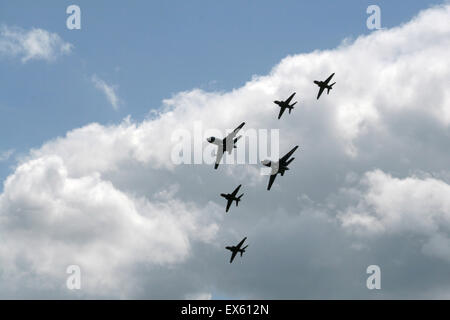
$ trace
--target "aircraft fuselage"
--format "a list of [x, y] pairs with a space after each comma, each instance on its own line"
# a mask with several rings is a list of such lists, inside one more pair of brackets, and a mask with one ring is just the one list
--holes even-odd
[[226, 194], [222, 193], [221, 196], [228, 200], [236, 201], [240, 201], [240, 199], [236, 197], [231, 195], [232, 194]]
[[239, 253], [244, 253], [245, 251], [245, 249], [237, 249], [236, 246], [229, 246], [225, 247], [225, 248], [233, 252], [237, 251]]
[[280, 164], [279, 160], [278, 162], [276, 162], [268, 161], [263, 163], [264, 166], [271, 167], [272, 171], [271, 170], [271, 175], [274, 175], [279, 173], [283, 176], [286, 170], [289, 170], [289, 168], [285, 165]]
[[320, 87], [322, 87], [326, 89], [330, 89], [331, 91], [332, 87], [331, 86], [322, 81], [314, 81], [314, 83]]
[[234, 148], [236, 148], [236, 143], [239, 138], [229, 139], [227, 140], [226, 138], [222, 139], [220, 139], [213, 137], [211, 137], [206, 140], [210, 143], [213, 144], [214, 144], [220, 147], [221, 146], [222, 147], [222, 151], [224, 152], [228, 151], [229, 153]]
[[291, 108], [293, 107], [295, 103], [294, 103], [291, 105], [290, 105], [284, 101], [275, 101], [273, 102], [282, 108]]

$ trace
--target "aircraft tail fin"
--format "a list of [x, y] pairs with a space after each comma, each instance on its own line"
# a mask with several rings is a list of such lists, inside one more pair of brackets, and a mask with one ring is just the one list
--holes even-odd
[[237, 148], [237, 146], [235, 145], [237, 142], [242, 136], [240, 136], [236, 137], [233, 141], [233, 148]]
[[296, 157], [290, 159], [290, 160], [286, 162], [286, 166], [288, 166], [295, 158]]
[[240, 252], [241, 258], [242, 256], [245, 251], [245, 250], [248, 246], [247, 244], [244, 248], [240, 249]]
[[332, 88], [335, 83], [336, 85], [336, 82], [332, 83], [332, 84], [328, 86], [327, 90], [327, 94], [329, 94], [329, 93]]
[[296, 102], [294, 103], [288, 107], [289, 111], [289, 115], [291, 112], [294, 108], [294, 105], [298, 102]]
[[236, 200], [236, 205], [237, 207], [240, 200], [241, 202], [241, 199], [244, 194], [244, 193], [240, 195]]

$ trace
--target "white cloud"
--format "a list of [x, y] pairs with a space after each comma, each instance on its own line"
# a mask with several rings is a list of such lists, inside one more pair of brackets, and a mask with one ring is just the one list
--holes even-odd
[[31, 60], [41, 60], [52, 61], [62, 55], [69, 54], [73, 47], [73, 45], [62, 40], [58, 34], [49, 32], [45, 30], [37, 28], [33, 28], [30, 30], [26, 30], [16, 27], [9, 27], [4, 25], [0, 27], [0, 53], [7, 56], [20, 57], [22, 62], [25, 63]]
[[91, 80], [97, 89], [101, 91], [106, 97], [108, 101], [112, 106], [116, 111], [119, 107], [120, 100], [116, 92], [117, 88], [116, 86], [109, 85], [103, 80], [96, 75], [94, 74], [91, 78]]
[[380, 234], [388, 233], [401, 234], [413, 233], [424, 237], [427, 241], [422, 248], [424, 252], [446, 259], [450, 261], [450, 239], [447, 235], [450, 231], [450, 185], [438, 179], [430, 178], [407, 177], [403, 179], [395, 178], [379, 170], [367, 173], [362, 183], [366, 189], [361, 195], [357, 206], [351, 207], [341, 214], [340, 218], [344, 227], [359, 231], [361, 235]]
[[119, 271], [138, 263], [164, 265], [182, 262], [187, 257], [192, 241], [210, 241], [217, 231], [216, 217], [208, 206], [201, 208], [192, 203], [185, 203], [173, 198], [168, 192], [165, 201], [151, 201], [128, 194], [117, 189], [111, 182], [102, 180], [98, 173], [76, 178], [71, 176], [62, 159], [55, 155], [29, 161], [19, 166], [14, 174], [7, 178], [0, 200], [2, 211], [0, 228], [3, 240], [0, 249], [0, 257], [4, 274], [13, 277], [21, 273], [20, 269], [25, 264], [32, 268], [32, 273], [45, 276], [51, 276], [64, 284], [64, 270], [71, 264], [79, 265], [87, 281], [84, 286], [87, 293], [106, 294], [112, 290], [120, 290], [122, 295], [129, 288], [125, 285], [129, 279]]
[[[204, 292], [217, 292], [226, 296], [239, 293], [246, 297], [362, 297], [368, 294], [364, 285], [358, 287], [359, 270], [364, 273], [373, 252], [381, 265], [390, 263], [398, 242], [383, 243], [381, 238], [412, 233], [420, 238], [407, 242], [411, 255], [398, 258], [401, 264], [426, 252], [426, 257], [441, 257], [448, 252], [449, 184], [444, 178], [448, 172], [448, 131], [450, 124], [448, 81], [450, 74], [448, 51], [450, 44], [450, 5], [425, 10], [410, 22], [394, 29], [378, 31], [335, 49], [291, 56], [284, 59], [266, 76], [256, 76], [242, 87], [227, 93], [214, 93], [195, 90], [180, 93], [164, 101], [164, 108], [154, 117], [137, 124], [128, 118], [116, 125], [89, 124], [32, 150], [7, 180], [0, 201], [0, 262], [3, 268], [4, 296], [8, 296], [8, 288], [22, 288], [23, 294], [40, 290], [38, 278], [56, 286], [64, 284], [65, 266], [79, 263], [88, 275], [87, 294], [94, 296], [105, 295], [125, 297], [192, 297]], [[216, 171], [210, 166], [176, 166], [171, 162], [172, 134], [176, 129], [192, 130], [194, 121], [200, 121], [205, 129], [231, 129], [244, 120], [247, 128], [280, 128], [280, 153], [299, 143], [300, 147], [288, 173], [278, 178], [270, 192], [265, 191], [267, 179], [260, 177], [256, 167], [240, 168], [222, 166]], [[224, 217], [221, 193], [240, 183], [245, 184], [245, 196], [238, 209]], [[247, 254], [231, 270], [223, 245], [242, 239], [247, 234], [251, 243]], [[277, 120], [278, 109], [272, 100], [290, 96], [293, 91], [297, 92], [298, 104], [292, 114]], [[336, 71], [334, 91], [316, 101], [317, 88], [311, 81], [324, 78]], [[366, 238], [344, 232], [348, 228], [373, 234]], [[411, 172], [443, 173], [437, 178], [423, 178]], [[399, 291], [384, 290], [383, 294], [396, 295]], [[328, 290], [331, 285], [340, 290]], [[418, 288], [429, 284], [417, 283]], [[121, 287], [125, 291], [110, 290]]]

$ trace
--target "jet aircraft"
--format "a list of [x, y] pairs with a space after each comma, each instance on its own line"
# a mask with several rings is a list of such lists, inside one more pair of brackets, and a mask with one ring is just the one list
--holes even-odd
[[296, 93], [294, 92], [289, 98], [284, 101], [274, 101], [274, 103], [278, 105], [280, 107], [280, 111], [278, 117], [279, 120], [286, 109], [289, 109], [289, 115], [294, 107], [294, 105], [298, 102], [294, 102], [291, 106], [290, 103], [292, 99]]
[[271, 190], [270, 189], [272, 185], [275, 180], [277, 174], [281, 174], [282, 177], [287, 169], [288, 170], [289, 170], [288, 165], [296, 158], [293, 158], [289, 159], [299, 146], [296, 146], [284, 156], [280, 158], [278, 162], [274, 162], [269, 160], [266, 160], [262, 161], [262, 164], [268, 167], [271, 167], [271, 173], [267, 190]]
[[241, 197], [245, 194], [242, 194], [238, 197], [236, 196], [241, 186], [240, 184], [231, 194], [223, 194], [225, 193], [219, 194], [227, 200], [226, 212], [228, 212], [229, 209], [234, 200], [235, 202], [236, 200], [236, 205], [237, 207], [240, 200], [241, 202]]
[[224, 152], [228, 152], [230, 155], [234, 147], [235, 149], [236, 147], [236, 142], [243, 136], [240, 136], [236, 137], [236, 136], [238, 132], [245, 124], [245, 122], [241, 124], [232, 132], [226, 137], [224, 139], [220, 139], [213, 137], [208, 138], [207, 141], [210, 143], [217, 145], [218, 147], [216, 155], [216, 159], [214, 168], [217, 169], [221, 160], [223, 156]]
[[230, 263], [232, 263], [234, 259], [238, 252], [239, 254], [240, 252], [241, 258], [245, 250], [248, 246], [247, 244], [245, 247], [241, 248], [243, 244], [247, 238], [246, 236], [237, 246], [230, 246], [224, 247], [227, 249], [231, 251], [232, 253], [230, 261]]
[[325, 89], [327, 89], [327, 93], [328, 95], [333, 86], [336, 82], [335, 82], [330, 85], [328, 84], [334, 75], [336, 73], [332, 73], [325, 81], [319, 81], [315, 80], [314, 83], [320, 87], [317, 97], [317, 101], [319, 99]]

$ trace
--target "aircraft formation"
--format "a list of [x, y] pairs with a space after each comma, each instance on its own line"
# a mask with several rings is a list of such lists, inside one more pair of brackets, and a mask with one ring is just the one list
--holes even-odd
[[[207, 139], [208, 142], [217, 145], [216, 159], [214, 169], [217, 169], [222, 158], [225, 152], [231, 154], [232, 150], [236, 148], [236, 142], [243, 136], [236, 136], [245, 124], [243, 121], [237, 128], [232, 131], [229, 135], [222, 139], [211, 137]], [[278, 173], [284, 177], [284, 173], [289, 169], [289, 165], [295, 158], [291, 157], [298, 147], [299, 146], [295, 146], [287, 153], [277, 161], [263, 160], [261, 164], [271, 168], [271, 170], [267, 190], [270, 190]], [[227, 213], [234, 201], [237, 208], [241, 199], [244, 194], [237, 196], [242, 185], [236, 187], [232, 193], [222, 193], [221, 196], [227, 200], [226, 209]], [[290, 103], [297, 92], [293, 92], [285, 101], [274, 101], [280, 108], [278, 119], [281, 118], [286, 109], [288, 109], [290, 114], [297, 102]], [[326, 80], [322, 81], [315, 80], [314, 83], [320, 88], [317, 96], [317, 100], [320, 98], [325, 89], [327, 90], [327, 96], [336, 82], [329, 84], [335, 73], [332, 73]], [[248, 246], [242, 247], [247, 238], [246, 236], [235, 246], [226, 246], [225, 248], [232, 253], [230, 262], [231, 264], [238, 253], [242, 256]]]

